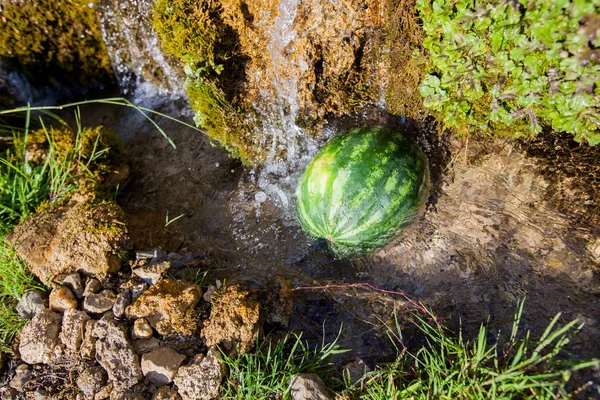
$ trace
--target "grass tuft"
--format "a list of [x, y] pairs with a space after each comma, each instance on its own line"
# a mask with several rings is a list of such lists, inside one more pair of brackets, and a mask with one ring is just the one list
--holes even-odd
[[323, 343], [319, 349], [311, 349], [303, 339], [301, 334], [289, 333], [277, 341], [267, 339], [257, 344], [255, 351], [246, 353], [238, 358], [231, 358], [224, 354], [223, 359], [229, 370], [229, 376], [224, 385], [222, 399], [289, 399], [289, 378], [300, 373], [314, 373], [320, 376], [331, 385], [337, 383], [331, 379], [332, 368], [331, 357], [344, 352], [337, 344], [337, 338], [330, 344]]

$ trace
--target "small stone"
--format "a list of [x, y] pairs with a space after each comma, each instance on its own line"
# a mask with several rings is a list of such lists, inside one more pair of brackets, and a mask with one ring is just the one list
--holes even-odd
[[141, 369], [139, 357], [135, 352], [133, 347], [126, 336], [125, 329], [116, 322], [112, 316], [109, 317], [105, 316], [95, 324], [93, 334], [98, 338], [96, 342], [96, 359], [105, 370], [117, 391], [125, 391], [139, 382], [143, 377]]
[[169, 384], [173, 379], [179, 367], [186, 357], [178, 353], [174, 350], [168, 347], [162, 347], [143, 355], [141, 361], [141, 365], [144, 376], [152, 383], [158, 386]]
[[113, 385], [112, 383], [108, 383], [107, 385], [103, 387], [98, 391], [94, 397], [94, 400], [105, 400], [110, 398], [113, 391]]
[[32, 290], [24, 293], [16, 307], [16, 310], [19, 316], [24, 319], [31, 319], [37, 314], [41, 311], [45, 309], [45, 302], [40, 292], [36, 290]]
[[122, 318], [125, 314], [126, 307], [128, 307], [131, 303], [131, 295], [129, 290], [121, 291], [117, 296], [117, 297], [113, 307], [113, 314], [118, 318]]
[[254, 345], [261, 328], [260, 323], [260, 305], [255, 294], [251, 290], [240, 285], [234, 285], [226, 288], [225, 293], [214, 299], [209, 319], [204, 321], [202, 333], [204, 337], [207, 346], [220, 345], [224, 349], [231, 354], [237, 350], [241, 355]]
[[154, 395], [153, 394], [152, 400], [181, 400], [181, 398], [175, 389], [173, 389], [169, 386], [162, 386], [157, 389], [157, 390]]
[[202, 292], [200, 287], [188, 282], [168, 279], [164, 279], [151, 287], [131, 305], [127, 308], [126, 312], [127, 318], [140, 318], [145, 317], [153, 328], [161, 335], [178, 334], [189, 336], [196, 332], [198, 327], [197, 318], [197, 314], [195, 307], [201, 297]]
[[221, 383], [226, 373], [226, 369], [224, 363], [219, 359], [220, 353], [213, 347], [209, 349], [206, 356], [199, 354], [188, 364], [180, 367], [173, 381], [178, 388], [178, 392], [183, 400], [212, 400], [218, 397]]
[[88, 296], [95, 293], [99, 292], [101, 288], [101, 284], [99, 280], [95, 278], [91, 278], [87, 280], [83, 294], [84, 297]]
[[135, 320], [132, 331], [132, 337], [135, 339], [145, 339], [149, 338], [153, 336], [153, 331], [151, 326], [146, 318], [140, 318]]
[[133, 344], [136, 354], [144, 354], [152, 351], [160, 347], [161, 347], [160, 341], [156, 338], [151, 338], [145, 339], [134, 340]]
[[94, 327], [97, 322], [96, 320], [86, 320], [84, 328], [84, 334], [82, 342], [80, 348], [80, 355], [83, 359], [88, 360], [95, 360], [96, 355], [95, 350], [95, 345], [97, 338], [93, 334]]
[[32, 372], [30, 368], [27, 364], [22, 364], [17, 367], [15, 371], [15, 375], [10, 382], [9, 386], [19, 391], [22, 391], [23, 387], [32, 377]]
[[147, 283], [143, 282], [143, 283], [136, 284], [131, 287], [131, 292], [132, 302], [138, 299], [148, 288], [149, 287]]
[[600, 238], [595, 239], [597, 240], [593, 240], [589, 242], [587, 248], [590, 253], [591, 253], [593, 261], [597, 263], [600, 263]]
[[66, 287], [62, 285], [62, 287], [53, 289], [50, 294], [49, 301], [49, 306], [50, 310], [54, 311], [63, 312], [70, 309], [75, 309], [79, 306], [77, 300], [72, 292]]
[[293, 400], [333, 400], [333, 398], [330, 394], [325, 384], [320, 377], [312, 373], [303, 373], [290, 377], [289, 384], [290, 388], [289, 392]]
[[79, 375], [77, 379], [77, 386], [86, 397], [90, 398], [100, 391], [106, 384], [107, 380], [107, 375], [103, 368], [99, 366], [91, 366], [82, 371]]
[[83, 308], [86, 311], [93, 314], [101, 314], [107, 311], [112, 309], [115, 303], [116, 299], [116, 295], [112, 291], [108, 290], [103, 290], [102, 292], [90, 294], [84, 299]]
[[49, 364], [62, 355], [62, 350], [59, 339], [59, 333], [61, 322], [61, 316], [49, 310], [43, 310], [31, 320], [23, 327], [19, 345], [19, 352], [23, 361], [29, 364], [41, 364], [39, 363]]
[[208, 303], [212, 303], [213, 297], [217, 290], [216, 286], [210, 284], [203, 296], [203, 300]]
[[62, 329], [60, 335], [60, 339], [67, 349], [74, 353], [79, 351], [83, 338], [86, 323], [90, 318], [86, 312], [73, 309], [69, 309], [63, 314]]
[[0, 399], [5, 400], [17, 400], [18, 398], [18, 391], [15, 389], [9, 386], [4, 386], [0, 388]]
[[51, 397], [47, 391], [42, 389], [37, 389], [33, 394], [33, 400], [49, 400], [52, 398]]
[[144, 266], [133, 269], [132, 273], [137, 276], [149, 285], [153, 285], [159, 282], [164, 277], [167, 272], [171, 267], [171, 262], [167, 261], [162, 262], [153, 264], [149, 264]]
[[75, 273], [67, 276], [63, 281], [63, 285], [70, 289], [75, 295], [80, 300], [83, 296], [84, 290], [85, 288], [80, 273]]
[[342, 369], [345, 377], [348, 378], [349, 382], [353, 385], [355, 384], [369, 372], [372, 370], [367, 365], [361, 358], [357, 358], [351, 362], [345, 364]]

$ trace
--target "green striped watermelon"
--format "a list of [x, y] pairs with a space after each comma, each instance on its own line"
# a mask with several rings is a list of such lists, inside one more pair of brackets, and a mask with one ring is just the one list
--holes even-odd
[[416, 212], [421, 202], [421, 188], [424, 178], [425, 164], [418, 150], [398, 133], [383, 127], [363, 127], [350, 130], [332, 139], [318, 154], [309, 165], [297, 184], [296, 193], [298, 220], [311, 237], [327, 240], [331, 248], [338, 257], [350, 256], [382, 246], [407, 223]]

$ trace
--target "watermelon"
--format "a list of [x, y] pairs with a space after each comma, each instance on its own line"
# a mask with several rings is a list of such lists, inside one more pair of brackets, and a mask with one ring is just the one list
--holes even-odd
[[422, 198], [421, 193], [424, 180], [425, 162], [420, 152], [399, 133], [381, 126], [355, 128], [336, 136], [315, 157], [300, 178], [296, 188], [296, 201], [298, 220], [305, 231], [313, 238], [326, 240], [329, 246], [337, 256], [344, 257], [366, 252], [384, 245], [409, 222], [418, 210]]

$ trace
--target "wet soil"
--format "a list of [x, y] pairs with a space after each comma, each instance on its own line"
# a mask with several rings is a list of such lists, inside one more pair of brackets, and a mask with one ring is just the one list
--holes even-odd
[[[367, 281], [375, 287], [402, 293], [426, 305], [455, 329], [461, 324], [467, 336], [473, 336], [482, 322], [490, 321], [490, 339], [495, 339], [497, 331], [509, 332], [518, 299], [526, 298], [523, 327], [540, 334], [554, 315], [562, 311], [564, 321], [579, 318], [586, 326], [569, 347], [574, 357], [600, 357], [600, 290], [599, 267], [587, 247], [600, 236], [599, 228], [569, 215], [544, 169], [549, 164], [527, 155], [525, 146], [498, 140], [473, 139], [466, 141], [438, 135], [433, 123], [388, 120], [413, 137], [430, 159], [431, 189], [426, 206], [418, 219], [395, 242], [367, 256], [351, 260], [335, 260], [322, 244], [310, 241], [293, 220], [293, 203], [286, 209], [275, 199], [257, 203], [257, 172], [228, 157], [226, 151], [210, 143], [205, 135], [160, 117], [156, 120], [178, 147], [173, 149], [158, 131], [131, 110], [98, 109], [82, 112], [85, 124], [101, 123], [114, 129], [127, 146], [132, 173], [126, 185], [120, 188], [117, 200], [130, 217], [130, 232], [137, 251], [160, 247], [168, 251], [191, 252], [194, 265], [190, 277], [200, 269], [210, 271], [204, 278], [206, 285], [217, 279], [262, 287], [274, 274], [288, 278], [294, 287], [320, 287], [293, 291], [295, 306], [290, 329], [303, 330], [308, 338], [319, 343], [323, 333], [332, 341], [343, 323], [340, 344], [365, 360], [373, 363], [394, 353], [385, 326], [394, 326], [393, 312], [395, 308], [404, 319], [416, 308], [401, 295], [386, 294], [363, 287], [343, 286]], [[157, 109], [186, 121], [185, 103], [180, 100]]]

